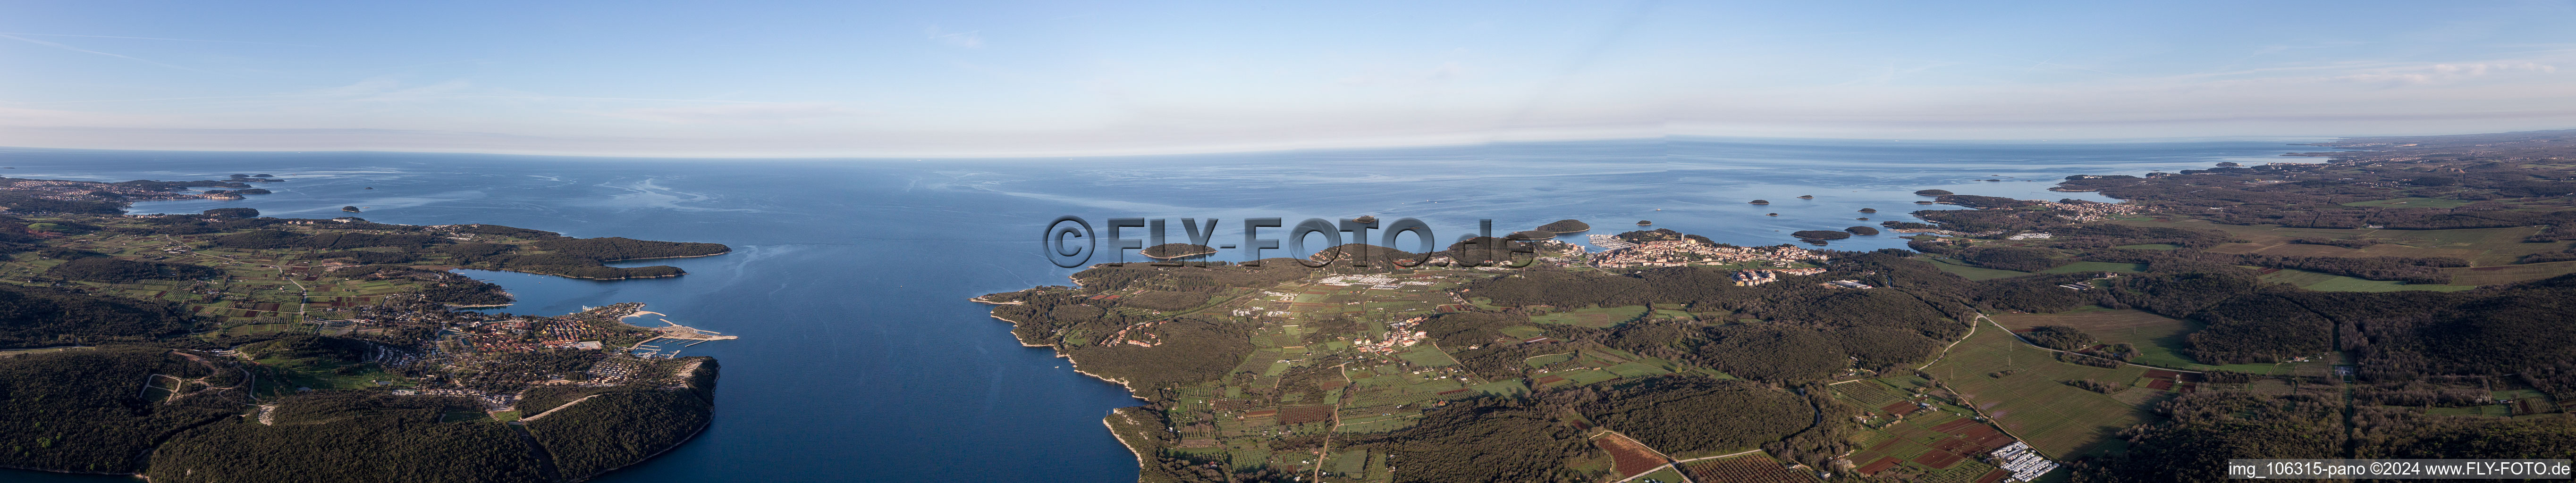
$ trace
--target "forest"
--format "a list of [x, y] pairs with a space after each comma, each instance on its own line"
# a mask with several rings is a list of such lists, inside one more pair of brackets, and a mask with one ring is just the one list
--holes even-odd
[[537, 461], [512, 428], [486, 419], [447, 421], [451, 413], [481, 414], [469, 399], [390, 395], [366, 391], [302, 395], [278, 401], [273, 426], [248, 417], [229, 418], [181, 433], [152, 454], [147, 475], [156, 481], [199, 482], [267, 481], [315, 483], [357, 481], [394, 482], [548, 482]]
[[551, 457], [554, 469], [563, 480], [580, 480], [645, 460], [694, 436], [711, 422], [717, 365], [713, 359], [691, 358], [702, 361], [681, 390], [646, 387], [612, 389], [526, 424], [527, 430]]
[[2072, 481], [2084, 483], [2223, 481], [2228, 458], [2560, 458], [2576, 453], [2576, 418], [2554, 417], [2516, 419], [2430, 415], [2363, 405], [2347, 418], [2342, 404], [2331, 391], [2306, 391], [2279, 397], [2237, 392], [2206, 392], [2187, 395], [2156, 405], [2160, 421], [2123, 430], [2118, 436], [2131, 444], [2129, 451], [2075, 461]]
[[551, 238], [538, 240], [535, 245], [538, 249], [550, 251], [556, 254], [605, 262], [642, 259], [708, 256], [726, 253], [730, 250], [727, 246], [715, 243], [650, 241], [617, 237], [595, 238]]
[[194, 324], [178, 304], [85, 294], [50, 288], [0, 285], [0, 348], [119, 342], [148, 342], [188, 331]]
[[108, 283], [129, 283], [148, 279], [189, 280], [201, 279], [219, 276], [222, 272], [215, 268], [192, 264], [131, 261], [107, 257], [86, 257], [68, 261], [50, 268], [45, 272], [45, 276], [68, 280]]
[[[311, 235], [290, 231], [260, 228], [283, 222], [274, 218], [222, 219], [212, 222], [194, 217], [161, 217], [155, 221], [165, 225], [145, 232], [156, 234], [197, 234], [250, 229], [209, 238], [213, 246], [246, 249], [299, 249], [320, 251], [317, 257], [366, 264], [426, 263], [438, 261], [476, 268], [498, 269], [601, 280], [666, 277], [686, 274], [683, 270], [671, 266], [610, 267], [603, 262], [643, 259], [706, 256], [730, 252], [723, 244], [650, 241], [618, 237], [572, 238], [549, 232], [493, 225], [457, 225], [438, 228], [461, 233], [521, 237], [535, 240], [532, 246], [543, 253], [518, 253], [516, 245], [485, 242], [457, 243], [430, 232], [424, 227], [367, 223], [362, 220], [312, 224], [325, 232]], [[347, 231], [362, 229], [420, 233], [379, 234]]]
[[0, 358], [0, 414], [10, 415], [0, 420], [0, 466], [86, 473], [130, 473], [140, 469], [138, 457], [149, 451], [169, 433], [238, 415], [242, 406], [235, 402], [199, 397], [184, 398], [171, 405], [144, 398], [141, 390], [155, 373], [190, 378], [212, 376], [211, 370], [157, 347], [113, 346], [30, 354]]
[[1551, 415], [1532, 401], [1496, 398], [1483, 398], [1454, 403], [1424, 414], [1420, 423], [1408, 429], [1363, 440], [1353, 446], [1379, 448], [1390, 453], [1388, 462], [1405, 470], [1394, 473], [1400, 483], [1484, 483], [1505, 481], [1543, 483], [1589, 483], [1592, 477], [1563, 467], [1563, 461], [1597, 452], [1583, 437], [1583, 432], [1572, 423]]
[[1635, 438], [1649, 446], [1668, 453], [1751, 449], [1808, 428], [1815, 418], [1815, 410], [1797, 396], [1762, 384], [1689, 376], [1657, 377], [1601, 390], [1586, 387], [1559, 394], [1550, 394], [1543, 398], [1551, 403], [1572, 406], [1590, 419]]

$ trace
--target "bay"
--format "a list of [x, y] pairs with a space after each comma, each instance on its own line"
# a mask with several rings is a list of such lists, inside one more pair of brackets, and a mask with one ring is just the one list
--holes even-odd
[[[691, 274], [674, 278], [601, 282], [505, 272], [467, 271], [505, 286], [520, 301], [497, 312], [556, 314], [616, 302], [645, 302], [674, 322], [743, 337], [686, 347], [684, 355], [717, 356], [722, 366], [714, 425], [695, 439], [657, 459], [601, 477], [608, 482], [792, 481], [1134, 481], [1136, 460], [1099, 423], [1111, 408], [1137, 404], [1120, 387], [1074, 373], [1047, 349], [1023, 347], [970, 296], [1066, 282], [1072, 271], [1049, 264], [1034, 242], [1055, 217], [1219, 218], [1218, 242], [1238, 239], [1243, 218], [1420, 218], [1446, 243], [1490, 218], [1502, 234], [1565, 218], [1584, 219], [1601, 235], [1626, 231], [1638, 220], [1732, 244], [1763, 245], [1795, 242], [1786, 232], [1913, 220], [1918, 189], [2035, 199], [2104, 198], [2044, 190], [2066, 174], [2130, 174], [2210, 167], [2214, 162], [2314, 161], [2277, 155], [2319, 149], [2287, 145], [2309, 139], [2100, 142], [1988, 142], [1673, 138], [1441, 147], [1062, 159], [804, 160], [601, 158], [378, 152], [205, 152], [0, 149], [0, 177], [107, 181], [220, 179], [230, 174], [273, 174], [288, 181], [260, 185], [276, 193], [232, 201], [199, 200], [140, 203], [134, 213], [190, 213], [220, 207], [254, 207], [268, 216], [322, 218], [351, 215], [401, 224], [490, 223], [576, 235], [726, 243], [736, 251], [722, 256], [619, 263], [678, 266]], [[1902, 248], [1904, 240], [1883, 234], [1833, 242], [1829, 249]], [[115, 478], [0, 470], [10, 481], [98, 481]]]

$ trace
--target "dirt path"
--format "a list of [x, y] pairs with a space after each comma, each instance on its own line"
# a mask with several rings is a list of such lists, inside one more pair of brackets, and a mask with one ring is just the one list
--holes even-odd
[[564, 404], [535, 415], [520, 419], [519, 422], [523, 423], [536, 420], [564, 409], [575, 405], [597, 396], [596, 394], [595, 394], [568, 402]]
[[1347, 376], [1347, 362], [1336, 366], [1338, 371], [1346, 378], [1345, 395], [1336, 399], [1332, 415], [1332, 424], [1324, 434], [1324, 441], [1317, 456], [1313, 479], [1318, 482], [1322, 481], [1321, 472], [1331, 454], [1330, 447], [1332, 440], [1332, 434], [1342, 425], [1339, 412], [1351, 398], [1348, 389], [1356, 382]]
[[[1951, 349], [1974, 335], [1979, 326], [1978, 324], [1972, 323], [1970, 332], [1959, 339], [1945, 346], [1940, 356], [1937, 356], [1934, 360], [1923, 365], [1917, 368], [1918, 371], [1927, 368], [1945, 358]], [[1992, 323], [1994, 322], [1981, 312], [1977, 317], [1977, 320]]]

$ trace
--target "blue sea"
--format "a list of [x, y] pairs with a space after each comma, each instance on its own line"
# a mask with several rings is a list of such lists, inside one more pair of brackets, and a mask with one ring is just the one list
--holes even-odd
[[[717, 356], [723, 367], [714, 424], [695, 439], [651, 461], [600, 477], [605, 482], [988, 481], [1133, 482], [1136, 462], [1099, 421], [1113, 408], [1137, 404], [1120, 387], [1076, 373], [1047, 349], [1023, 347], [970, 296], [1069, 282], [1041, 252], [1041, 234], [1057, 216], [1083, 216], [1096, 227], [1118, 217], [1219, 219], [1215, 243], [1237, 242], [1244, 218], [1420, 218], [1446, 243], [1491, 218], [1497, 235], [1568, 217], [1587, 221], [1602, 235], [1626, 231], [1638, 220], [1728, 243], [1762, 245], [1795, 242], [1786, 232], [1912, 220], [1920, 188], [2031, 199], [2103, 198], [2044, 190], [2063, 176], [2203, 169], [2217, 162], [2307, 161], [2277, 155], [2327, 149], [2292, 145], [2317, 139], [2245, 139], [2141, 142], [1992, 142], [1670, 138], [1415, 148], [1087, 158], [763, 160], [563, 157], [371, 152], [180, 152], [0, 148], [0, 177], [107, 181], [219, 179], [231, 174], [271, 174], [290, 181], [259, 185], [276, 193], [235, 200], [138, 203], [135, 213], [192, 213], [213, 208], [248, 207], [276, 217], [331, 218], [352, 204], [370, 221], [404, 224], [488, 223], [554, 231], [575, 236], [725, 243], [736, 249], [729, 255], [623, 264], [679, 266], [690, 274], [675, 278], [601, 282], [502, 272], [468, 272], [503, 285], [520, 301], [500, 311], [552, 315], [617, 302], [645, 302], [674, 322], [742, 337], [687, 347], [682, 355]], [[1830, 249], [1902, 248], [1903, 240], [1882, 234], [1835, 241]], [[0, 470], [8, 481], [102, 481], [108, 478]]]

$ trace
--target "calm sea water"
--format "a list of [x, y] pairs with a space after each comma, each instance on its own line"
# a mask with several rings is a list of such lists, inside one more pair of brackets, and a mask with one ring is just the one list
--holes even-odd
[[[723, 364], [714, 425], [694, 440], [656, 459], [603, 477], [608, 482], [797, 481], [1134, 481], [1136, 460], [1099, 423], [1110, 409], [1136, 403], [1117, 386], [1076, 374], [1046, 349], [1022, 347], [969, 296], [1066, 282], [1071, 271], [1048, 264], [1035, 244], [1043, 227], [1057, 216], [1219, 218], [1218, 242], [1239, 239], [1242, 218], [1419, 217], [1444, 241], [1474, 231], [1477, 218], [1493, 218], [1498, 234], [1568, 217], [1588, 221], [1602, 234], [1623, 231], [1639, 220], [1740, 245], [1793, 242], [1785, 232], [1913, 220], [1915, 189], [1939, 188], [1967, 194], [2056, 199], [2076, 195], [2043, 191], [2061, 176], [2205, 168], [2218, 161], [2270, 162], [2312, 140], [2015, 143], [1813, 140], [1672, 139], [1396, 149], [1071, 159], [909, 160], [688, 160], [389, 153], [259, 153], [0, 149], [0, 177], [107, 181], [217, 179], [230, 174], [273, 174], [291, 181], [260, 185], [277, 193], [239, 201], [144, 202], [136, 213], [190, 213], [218, 207], [252, 207], [269, 216], [327, 218], [354, 204], [372, 221], [407, 224], [491, 223], [593, 236], [725, 243], [737, 249], [730, 255], [647, 262], [685, 268], [685, 277], [607, 283], [503, 272], [468, 272], [506, 286], [520, 302], [501, 311], [551, 315], [621, 301], [643, 301], [675, 322], [743, 337], [687, 347], [683, 355], [716, 356]], [[0, 470], [8, 481], [102, 481], [110, 478]], [[1902, 247], [1901, 239], [1881, 235], [1833, 242], [1838, 250]]]

